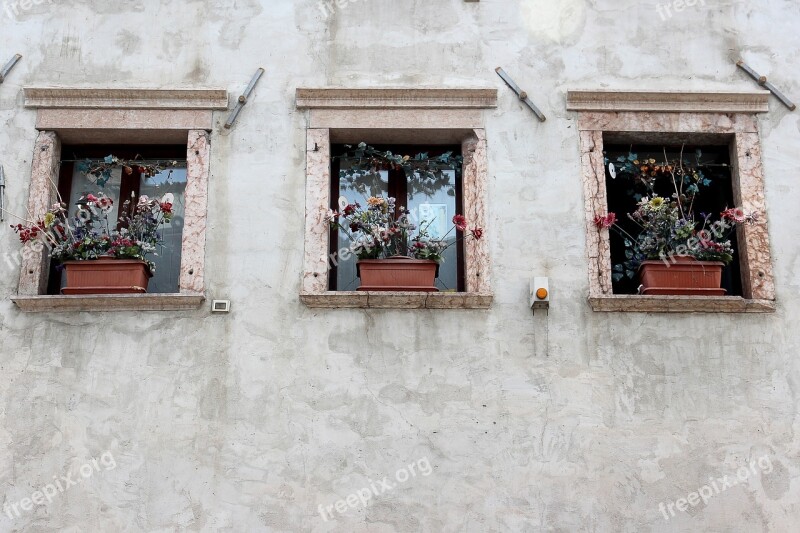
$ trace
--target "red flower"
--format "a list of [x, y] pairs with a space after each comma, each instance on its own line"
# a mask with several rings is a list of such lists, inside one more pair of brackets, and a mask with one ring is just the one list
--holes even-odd
[[609, 228], [615, 224], [617, 219], [616, 214], [612, 212], [604, 216], [596, 216], [594, 220], [595, 225], [599, 228], [603, 229], [604, 228]]
[[483, 234], [483, 230], [480, 228], [474, 228], [472, 231], [472, 235], [476, 240], [480, 240], [481, 239]]
[[464, 231], [467, 227], [467, 223], [466, 218], [462, 215], [455, 215], [452, 221], [458, 231]]
[[349, 216], [355, 213], [356, 209], [355, 205], [349, 204], [343, 209], [343, 213], [345, 216]]
[[39, 222], [38, 226], [36, 225], [29, 227], [22, 226], [21, 224], [11, 225], [15, 232], [19, 234], [20, 241], [24, 244], [31, 241], [36, 239], [44, 226], [43, 222]]
[[744, 223], [747, 219], [747, 217], [741, 208], [730, 208], [732, 209], [727, 209], [721, 213], [722, 217], [737, 223]]
[[172, 203], [165, 202], [160, 204], [160, 207], [163, 213], [168, 214], [172, 213], [172, 207], [173, 207]]

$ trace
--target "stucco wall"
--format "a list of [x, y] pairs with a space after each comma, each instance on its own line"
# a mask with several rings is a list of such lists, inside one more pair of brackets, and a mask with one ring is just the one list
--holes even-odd
[[[778, 301], [776, 314], [675, 315], [596, 313], [589, 309], [583, 204], [576, 115], [564, 109], [567, 88], [753, 90], [754, 84], [733, 66], [739, 56], [799, 100], [800, 8], [795, 0], [706, 0], [662, 20], [654, 0], [350, 0], [326, 15], [315, 0], [160, 1], [154, 0], [44, 0], [12, 16], [0, 12], [0, 63], [18, 52], [25, 57], [0, 88], [0, 161], [6, 169], [8, 210], [24, 213], [35, 137], [35, 111], [22, 109], [22, 86], [224, 87], [237, 96], [259, 65], [267, 72], [232, 131], [222, 129], [227, 113], [216, 113], [212, 144], [206, 283], [208, 297], [233, 300], [232, 314], [211, 316], [208, 306], [194, 312], [26, 315], [12, 305], [19, 274], [13, 263], [20, 245], [7, 225], [0, 233], [0, 502], [14, 503], [108, 452], [117, 467], [96, 467], [94, 474], [13, 520], [0, 513], [0, 530], [49, 531], [792, 531], [800, 521], [800, 333], [797, 170], [800, 118], [772, 99], [771, 113], [761, 115], [768, 211]], [[489, 160], [489, 227], [495, 300], [490, 311], [310, 310], [299, 302], [303, 246], [306, 115], [293, 106], [297, 86], [497, 87], [500, 106], [485, 113]], [[659, 508], [764, 456], [771, 467], [752, 466], [749, 479], [666, 521]], [[325, 521], [318, 511], [386, 476], [397, 486]], [[549, 276], [553, 298], [549, 313], [531, 314], [527, 290], [532, 275]], [[543, 109], [549, 120], [540, 124], [493, 72], [501, 65]], [[431, 473], [396, 482], [399, 469], [428, 461]]]

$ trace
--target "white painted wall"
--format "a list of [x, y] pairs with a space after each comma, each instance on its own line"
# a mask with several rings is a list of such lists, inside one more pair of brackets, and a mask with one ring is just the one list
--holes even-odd
[[[795, 0], [701, 0], [662, 21], [654, 0], [427, 0], [356, 0], [325, 16], [315, 0], [288, 1], [29, 0], [15, 18], [0, 12], [0, 63], [18, 52], [25, 57], [0, 89], [0, 160], [6, 169], [8, 209], [24, 213], [35, 134], [33, 110], [22, 109], [22, 86], [225, 87], [236, 96], [260, 65], [267, 73], [232, 132], [221, 130], [227, 114], [218, 112], [213, 136], [207, 265], [208, 296], [233, 300], [232, 314], [211, 316], [211, 312], [23, 315], [10, 302], [19, 273], [9, 262], [20, 247], [8, 226], [0, 234], [0, 501], [13, 505], [49, 483], [109, 451], [117, 468], [95, 467], [94, 474], [12, 521], [0, 513], [0, 530], [45, 531], [793, 531], [800, 522], [800, 333], [797, 172], [800, 119], [773, 99], [770, 113], [760, 116], [779, 311], [770, 315], [659, 315], [594, 313], [588, 308], [583, 205], [575, 115], [564, 109], [567, 88], [751, 90], [755, 85], [733, 66], [739, 56], [799, 100], [800, 8]], [[298, 301], [303, 248], [305, 116], [293, 107], [297, 86], [498, 87], [499, 108], [486, 113], [490, 163], [490, 238], [496, 299], [490, 312], [309, 310]], [[426, 460], [433, 472], [417, 476], [326, 522], [317, 511], [408, 465]], [[746, 481], [667, 521], [658, 509], [760, 457], [768, 457], [770, 469], [755, 466]], [[528, 280], [533, 274], [549, 276], [553, 302], [549, 314], [533, 315], [527, 305]], [[493, 73], [501, 65], [549, 116], [541, 125]]]

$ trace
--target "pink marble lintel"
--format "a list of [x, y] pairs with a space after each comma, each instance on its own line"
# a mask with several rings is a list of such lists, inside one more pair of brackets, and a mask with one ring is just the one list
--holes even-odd
[[707, 134], [732, 134], [738, 132], [758, 132], [758, 120], [756, 116], [751, 114], [721, 113], [675, 113], [653, 112], [580, 112], [578, 119], [578, 129], [582, 131], [586, 130], [612, 132], [690, 133]]
[[765, 90], [740, 92], [728, 91], [645, 90], [571, 90], [567, 92], [567, 109], [574, 111], [647, 112], [671, 112], [708, 113], [712, 112], [747, 113], [760, 113], [769, 111], [769, 92]]
[[224, 110], [228, 108], [228, 95], [226, 89], [168, 89], [122, 88], [26, 87], [24, 91], [24, 105], [28, 108], [61, 108], [100, 109], [106, 108], [119, 109], [187, 109]]
[[436, 109], [449, 108], [463, 109], [468, 108], [493, 108], [497, 106], [497, 89], [491, 88], [296, 88], [296, 104], [298, 108], [319, 108], [340, 109], [355, 108], [359, 109], [430, 108]]
[[41, 109], [37, 111], [36, 128], [40, 130], [120, 130], [211, 130], [213, 126], [213, 114], [212, 110], [128, 109]]

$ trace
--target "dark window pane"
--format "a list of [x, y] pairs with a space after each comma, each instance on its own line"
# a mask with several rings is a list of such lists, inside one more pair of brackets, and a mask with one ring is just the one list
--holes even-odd
[[[620, 158], [627, 158], [632, 154], [636, 154], [636, 161], [646, 162], [653, 159], [658, 165], [682, 159], [702, 171], [709, 183], [700, 185], [695, 201], [690, 203], [695, 220], [701, 220], [701, 213], [711, 214], [716, 221], [724, 209], [734, 207], [729, 148], [725, 146], [677, 146], [641, 145], [636, 146], [608, 144], [605, 148], [606, 166], [606, 182], [608, 201], [608, 211], [617, 213], [617, 225], [635, 237], [640, 231], [638, 225], [626, 215], [635, 211], [639, 200], [648, 194], [648, 189], [641, 183], [622, 178], [618, 171], [613, 177], [609, 169], [609, 163], [621, 168]], [[733, 231], [729, 236], [734, 252], [734, 259], [723, 271], [722, 288], [726, 289], [728, 295], [742, 295], [738, 249], [737, 233]], [[626, 260], [625, 238], [617, 231], [611, 230], [610, 235], [612, 266], [623, 264]], [[618, 294], [638, 294], [639, 280], [638, 275], [631, 278], [624, 276], [613, 281], [613, 293]], [[659, 176], [655, 180], [654, 193], [662, 197], [671, 199], [676, 190], [671, 178]]]

